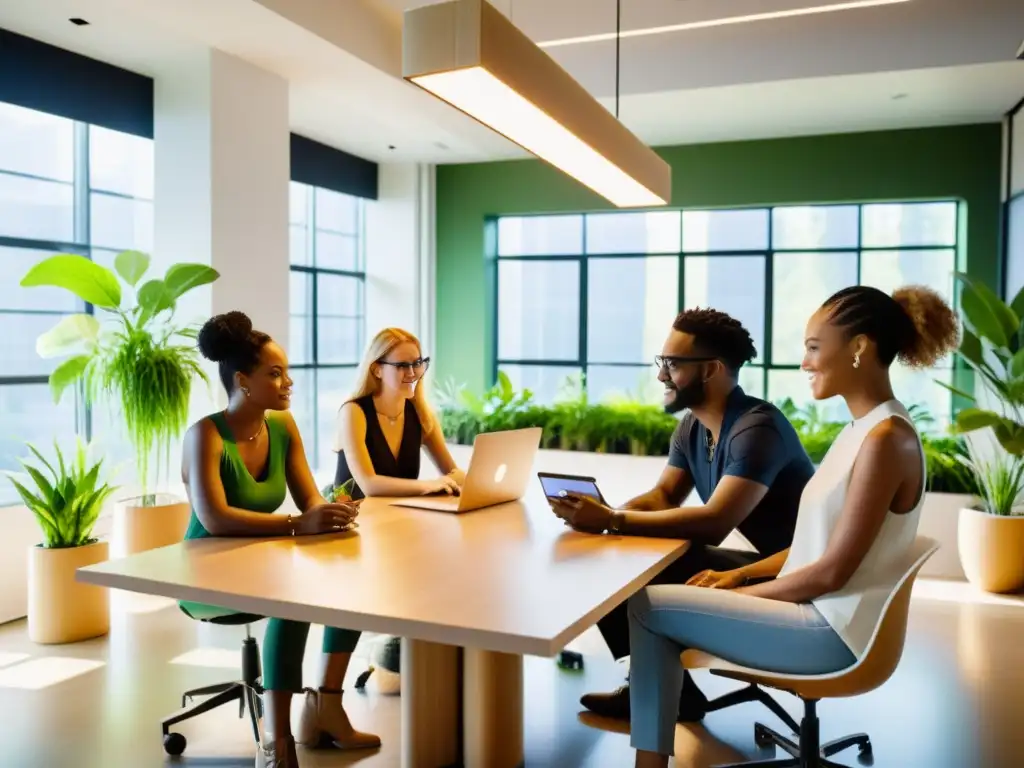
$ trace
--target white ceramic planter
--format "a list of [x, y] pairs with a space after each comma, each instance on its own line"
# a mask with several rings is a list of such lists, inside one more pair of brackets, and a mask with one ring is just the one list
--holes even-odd
[[28, 633], [31, 641], [43, 644], [71, 643], [108, 634], [110, 625], [109, 591], [105, 588], [77, 582], [76, 571], [80, 568], [100, 563], [108, 559], [109, 547], [108, 542], [97, 542], [86, 546], [50, 549], [37, 545], [29, 549], [28, 576]]
[[982, 590], [995, 593], [1015, 592], [1024, 588], [1024, 515], [998, 516], [970, 508], [963, 508], [959, 513], [958, 534], [958, 548], [960, 560], [967, 579]]
[[28, 605], [28, 566], [30, 549], [41, 541], [42, 535], [34, 516], [28, 508], [23, 506], [0, 507], [3, 534], [0, 538], [0, 623], [22, 619], [27, 615]]
[[121, 557], [181, 542], [187, 529], [190, 513], [189, 503], [167, 494], [157, 494], [154, 505], [142, 506], [142, 498], [125, 499], [115, 508], [112, 540], [115, 556]]
[[926, 496], [919, 523], [918, 535], [934, 538], [940, 545], [940, 549], [927, 561], [919, 574], [924, 577], [963, 581], [965, 576], [958, 552], [958, 527], [961, 509], [969, 508], [976, 503], [974, 496], [962, 494], [936, 493], [928, 492]]

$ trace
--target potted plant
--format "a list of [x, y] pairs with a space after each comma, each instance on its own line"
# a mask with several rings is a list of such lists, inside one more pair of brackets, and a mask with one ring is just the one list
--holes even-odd
[[958, 549], [961, 563], [968, 579], [988, 591], [1012, 591], [1024, 585], [1024, 518], [1011, 514], [1015, 499], [1006, 499], [1015, 489], [1019, 494], [1020, 463], [1024, 450], [1024, 289], [1007, 305], [988, 287], [962, 273], [955, 273], [962, 290], [960, 302], [965, 326], [957, 354], [973, 373], [977, 391], [973, 395], [950, 385], [942, 384], [956, 395], [974, 404], [956, 413], [955, 427], [962, 435], [990, 429], [996, 444], [978, 449], [976, 438], [970, 441], [970, 456], [964, 460], [977, 480], [982, 503], [961, 508], [958, 525]]
[[978, 505], [961, 509], [958, 530], [958, 549], [963, 569], [969, 581], [986, 591], [997, 593], [1016, 592], [1024, 587], [1024, 509], [1020, 506], [1024, 493], [1024, 458], [997, 449], [986, 451], [976, 448], [972, 443], [970, 456], [964, 460], [979, 481], [981, 501]]
[[[66, 316], [37, 339], [37, 353], [46, 358], [66, 357], [48, 378], [56, 402], [70, 386], [83, 382], [86, 402], [92, 403], [103, 398], [120, 417], [134, 453], [139, 496], [124, 500], [115, 514], [115, 542], [123, 555], [177, 542], [184, 536], [190, 512], [187, 502], [168, 494], [157, 493], [161, 480], [166, 481], [172, 443], [180, 437], [187, 424], [192, 383], [196, 377], [209, 383], [200, 363], [194, 342], [197, 327], [177, 322], [174, 314], [178, 300], [190, 291], [218, 279], [218, 273], [207, 265], [186, 263], [172, 265], [163, 277], [140, 282], [150, 267], [150, 256], [137, 251], [125, 251], [115, 256], [114, 272], [78, 254], [60, 254], [48, 257], [30, 269], [20, 283], [25, 287], [48, 286], [66, 289], [93, 307], [99, 315], [87, 312]], [[124, 302], [124, 295], [133, 294], [134, 302]]]
[[108, 558], [108, 544], [93, 537], [93, 530], [103, 505], [115, 489], [100, 480], [102, 460], [89, 466], [85, 447], [79, 440], [74, 460], [67, 463], [55, 443], [56, 468], [31, 445], [27, 445], [49, 475], [26, 460], [21, 461], [27, 476], [19, 480], [15, 473], [6, 472], [21, 498], [33, 514], [43, 533], [43, 542], [30, 549], [28, 565], [28, 629], [30, 640], [39, 643], [67, 643], [104, 635], [109, 631], [109, 590], [76, 581], [76, 570], [102, 562]]

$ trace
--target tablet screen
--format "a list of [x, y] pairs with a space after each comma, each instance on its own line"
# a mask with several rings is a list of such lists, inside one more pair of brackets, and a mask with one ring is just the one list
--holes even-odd
[[545, 495], [549, 497], [557, 497], [567, 492], [574, 493], [583, 496], [588, 496], [603, 504], [603, 498], [594, 481], [586, 478], [571, 478], [540, 475], [539, 478]]

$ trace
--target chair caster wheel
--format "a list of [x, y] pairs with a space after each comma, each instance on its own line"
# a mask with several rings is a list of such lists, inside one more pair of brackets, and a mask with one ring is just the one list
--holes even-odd
[[166, 754], [173, 756], [179, 756], [184, 752], [187, 744], [186, 738], [181, 733], [168, 733], [163, 738], [163, 744]]
[[755, 723], [754, 732], [754, 741], [757, 747], [761, 749], [766, 749], [775, 745], [773, 740], [767, 729], [761, 723]]
[[859, 757], [869, 758], [873, 755], [873, 751], [872, 746], [870, 742], [867, 742], [859, 746]]

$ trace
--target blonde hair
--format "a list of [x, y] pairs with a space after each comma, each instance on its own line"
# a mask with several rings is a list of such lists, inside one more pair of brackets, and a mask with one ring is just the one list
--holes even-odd
[[[381, 380], [373, 375], [373, 367], [399, 345], [403, 343], [414, 343], [422, 355], [422, 346], [419, 340], [414, 334], [397, 327], [387, 327], [378, 332], [369, 343], [358, 370], [356, 380], [356, 386], [351, 396], [344, 403], [352, 402], [368, 395], [375, 395], [380, 392], [382, 385]], [[422, 418], [430, 413], [425, 386], [426, 371], [417, 383], [412, 400]]]

